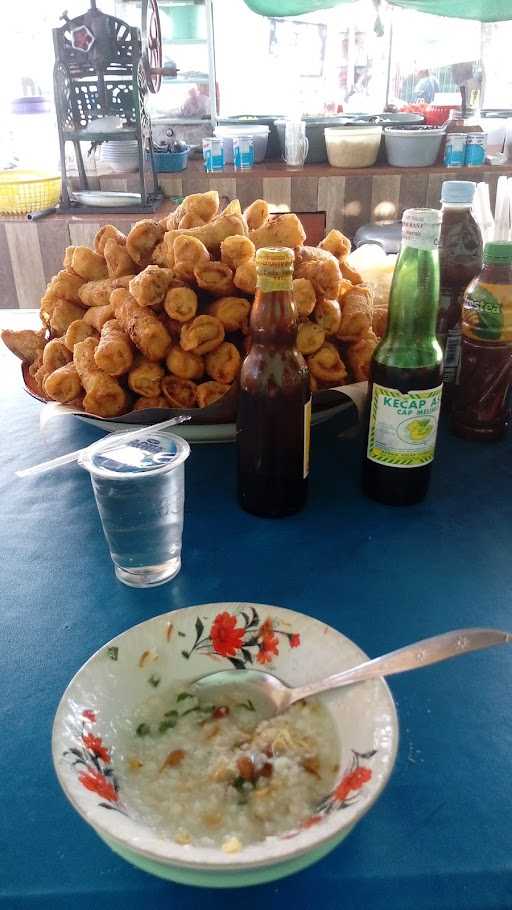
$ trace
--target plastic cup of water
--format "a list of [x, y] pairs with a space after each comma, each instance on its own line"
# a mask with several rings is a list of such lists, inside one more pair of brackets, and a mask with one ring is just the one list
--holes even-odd
[[171, 580], [180, 572], [185, 488], [184, 467], [191, 450], [188, 443], [180, 437], [156, 429], [145, 438], [124, 442], [121, 434], [107, 437], [89, 447], [80, 458], [80, 464], [89, 471], [97, 506], [117, 578], [127, 585], [140, 588], [153, 587]]
[[222, 171], [224, 168], [224, 139], [213, 137], [207, 137], [202, 140], [203, 156], [204, 166], [207, 173]]

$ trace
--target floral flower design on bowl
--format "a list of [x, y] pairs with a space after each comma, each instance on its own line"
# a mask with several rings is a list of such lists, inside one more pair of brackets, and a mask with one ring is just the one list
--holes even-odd
[[[283, 608], [243, 603], [198, 605], [152, 618], [122, 633], [95, 653], [70, 682], [57, 711], [53, 731], [53, 756], [58, 779], [74, 807], [108, 845], [134, 864], [169, 879], [194, 884], [232, 886], [273, 880], [309, 864], [338, 844], [369, 809], [385, 787], [395, 760], [398, 741], [398, 725], [393, 701], [385, 681], [377, 679], [330, 693], [328, 707], [340, 746], [340, 773], [331, 791], [325, 795], [299, 829], [245, 845], [239, 854], [229, 855], [214, 847], [178, 844], [139, 819], [131, 807], [129, 787], [124, 774], [121, 788], [115, 766], [123, 753], [118, 721], [132, 717], [136, 708], [143, 705], [153, 690], [185, 690], [190, 681], [223, 665], [238, 669], [266, 667], [293, 687], [357, 664], [367, 656], [345, 636], [316, 619]], [[179, 704], [179, 714], [189, 709], [186, 701]]]

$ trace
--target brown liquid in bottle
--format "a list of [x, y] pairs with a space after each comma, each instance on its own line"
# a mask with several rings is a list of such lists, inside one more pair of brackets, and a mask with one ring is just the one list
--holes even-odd
[[450, 405], [460, 356], [462, 302], [466, 287], [480, 271], [482, 266], [482, 239], [480, 230], [472, 214], [469, 206], [454, 206], [444, 207], [439, 247], [440, 263], [440, 303], [437, 327], [438, 339], [444, 354], [443, 390], [443, 406]]
[[[508, 401], [512, 380], [512, 336], [511, 329], [512, 299], [512, 265], [486, 264], [481, 273], [467, 289], [463, 313], [463, 330], [460, 365], [454, 390], [453, 413], [453, 428], [456, 435], [469, 439], [500, 439], [506, 431], [509, 415]], [[473, 297], [481, 300], [481, 310], [468, 305]], [[492, 291], [496, 296], [496, 306], [492, 305]]]
[[308, 485], [310, 392], [309, 373], [304, 359], [296, 347], [297, 331], [297, 314], [291, 290], [264, 291], [258, 288], [250, 319], [251, 349], [242, 365], [237, 425], [238, 471], [238, 493], [241, 506], [247, 511], [260, 516], [276, 517], [291, 514], [301, 509], [305, 503]]

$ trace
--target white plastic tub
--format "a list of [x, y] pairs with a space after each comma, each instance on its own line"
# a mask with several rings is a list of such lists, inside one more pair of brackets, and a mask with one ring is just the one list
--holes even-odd
[[225, 163], [233, 163], [233, 137], [253, 137], [254, 143], [254, 157], [255, 163], [259, 163], [263, 161], [266, 155], [269, 133], [270, 131], [268, 126], [259, 124], [253, 124], [249, 126], [235, 125], [231, 126], [221, 125], [217, 126], [214, 132], [215, 136], [224, 140], [224, 159]]
[[325, 128], [325, 139], [329, 164], [334, 167], [351, 168], [369, 167], [374, 165], [378, 154], [381, 138], [382, 128], [378, 126], [342, 126], [342, 127]]
[[390, 165], [400, 167], [425, 167], [432, 166], [437, 159], [445, 132], [445, 128], [422, 130], [409, 130], [389, 128], [384, 130], [384, 136], [387, 159]]

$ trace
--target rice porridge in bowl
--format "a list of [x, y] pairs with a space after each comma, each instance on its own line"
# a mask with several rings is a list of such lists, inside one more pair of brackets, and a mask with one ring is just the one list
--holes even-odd
[[119, 786], [130, 792], [130, 807], [143, 821], [177, 843], [219, 848], [228, 853], [236, 853], [243, 847], [298, 828], [309, 818], [334, 786], [339, 769], [339, 744], [329, 712], [317, 698], [295, 704], [282, 715], [260, 722], [252, 701], [242, 699], [238, 705], [203, 705], [185, 690], [150, 697], [137, 711], [126, 736], [122, 736], [122, 754], [118, 764]]
[[311, 864], [339, 844], [379, 796], [389, 777], [397, 754], [398, 728], [393, 700], [383, 679], [372, 680], [296, 703], [281, 715], [264, 720], [242, 686], [230, 704], [209, 704], [189, 691], [195, 679], [220, 669], [266, 669], [291, 686], [301, 685], [358, 664], [367, 657], [354, 643], [324, 623], [296, 612], [266, 605], [227, 603], [192, 607], [157, 616], [121, 634], [93, 655], [71, 681], [58, 707], [53, 728], [53, 758], [59, 781], [72, 805], [114, 851], [146, 871], [177, 882], [213, 887], [236, 887], [277, 879]]

